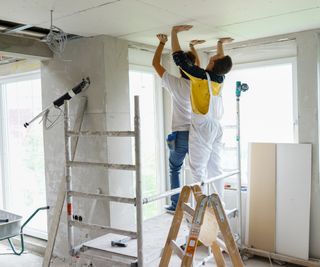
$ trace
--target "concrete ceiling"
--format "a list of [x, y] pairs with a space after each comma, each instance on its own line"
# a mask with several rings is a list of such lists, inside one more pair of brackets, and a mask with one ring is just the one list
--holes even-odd
[[181, 40], [185, 43], [192, 39], [204, 39], [208, 42], [201, 47], [212, 46], [218, 37], [231, 36], [237, 41], [241, 41], [275, 35], [310, 29], [320, 28], [320, 0], [226, 0], [222, 1], [212, 0], [67, 0], [16, 0], [12, 1], [2, 0], [0, 12], [0, 19], [47, 28], [50, 26], [50, 10], [54, 9], [54, 24], [69, 33], [87, 36], [106, 34], [141, 43], [155, 45], [157, 41], [155, 35], [160, 32], [169, 34], [171, 26], [177, 24], [191, 24], [195, 27], [188, 32], [181, 34]]

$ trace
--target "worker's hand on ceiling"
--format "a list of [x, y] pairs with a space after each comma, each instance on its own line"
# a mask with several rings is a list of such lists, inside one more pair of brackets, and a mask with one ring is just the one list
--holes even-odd
[[156, 35], [160, 42], [162, 43], [166, 43], [168, 40], [167, 35], [165, 34], [158, 34]]
[[219, 42], [224, 43], [222, 44], [232, 43], [230, 42], [234, 41], [234, 39], [230, 37], [222, 37], [224, 38], [219, 38]]
[[189, 44], [191, 46], [193, 46], [207, 42], [204, 40], [200, 40], [194, 39], [196, 40], [191, 40]]
[[177, 25], [172, 27], [172, 31], [176, 32], [176, 33], [184, 31], [188, 31], [189, 30], [194, 26], [190, 25]]

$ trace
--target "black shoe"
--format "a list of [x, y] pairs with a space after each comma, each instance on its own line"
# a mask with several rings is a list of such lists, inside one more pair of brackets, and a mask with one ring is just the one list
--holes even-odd
[[176, 208], [172, 205], [169, 205], [165, 206], [165, 208], [166, 212], [171, 214], [175, 214], [175, 212]]

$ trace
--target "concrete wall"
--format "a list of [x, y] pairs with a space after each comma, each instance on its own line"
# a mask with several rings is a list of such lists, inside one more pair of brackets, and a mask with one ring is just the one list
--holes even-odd
[[[84, 119], [83, 129], [102, 130], [130, 130], [130, 110], [128, 80], [128, 66], [127, 41], [105, 36], [91, 38], [83, 38], [69, 42], [67, 48], [62, 57], [56, 57], [52, 60], [43, 62], [41, 68], [43, 99], [43, 107], [47, 106], [52, 101], [81, 81], [83, 77], [89, 76], [91, 80], [91, 87], [83, 94], [88, 96], [88, 104]], [[103, 168], [73, 168], [73, 190], [95, 193], [97, 189], [101, 189], [102, 193], [129, 196], [133, 196], [133, 178], [132, 173], [119, 171], [108, 171]], [[76, 156], [76, 160], [99, 162], [132, 163], [131, 140], [126, 138], [120, 140], [113, 138], [90, 138], [84, 137], [80, 139]], [[63, 124], [61, 120], [56, 126], [49, 130], [44, 131], [45, 160], [47, 197], [48, 205], [53, 206], [56, 200], [58, 185], [64, 174], [64, 141]], [[74, 214], [82, 215], [84, 222], [121, 227], [125, 227], [134, 222], [134, 212], [133, 207], [127, 205], [111, 203], [109, 207], [107, 202], [99, 201], [95, 203], [90, 200], [74, 200]], [[66, 211], [64, 210], [56, 242], [55, 254], [63, 258], [67, 257], [67, 248], [66, 235], [67, 231], [66, 218]], [[96, 233], [83, 230], [75, 229], [76, 244], [95, 237]], [[80, 98], [76, 96], [70, 103], [73, 124], [75, 112]], [[53, 209], [51, 209], [48, 220], [50, 224]], [[53, 113], [52, 120], [58, 115]]]

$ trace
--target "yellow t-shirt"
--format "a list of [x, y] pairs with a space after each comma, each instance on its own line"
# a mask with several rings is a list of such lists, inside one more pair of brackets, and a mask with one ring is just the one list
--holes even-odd
[[[195, 78], [197, 77], [192, 76], [186, 72], [182, 70], [189, 78], [191, 83], [190, 82], [191, 89], [190, 98], [193, 112], [197, 114], [205, 114], [208, 112], [210, 99], [210, 95], [208, 87], [208, 81], [205, 79]], [[219, 95], [222, 87], [222, 83], [219, 83], [211, 81], [212, 91], [213, 89], [213, 95], [217, 96], [218, 95]]]

